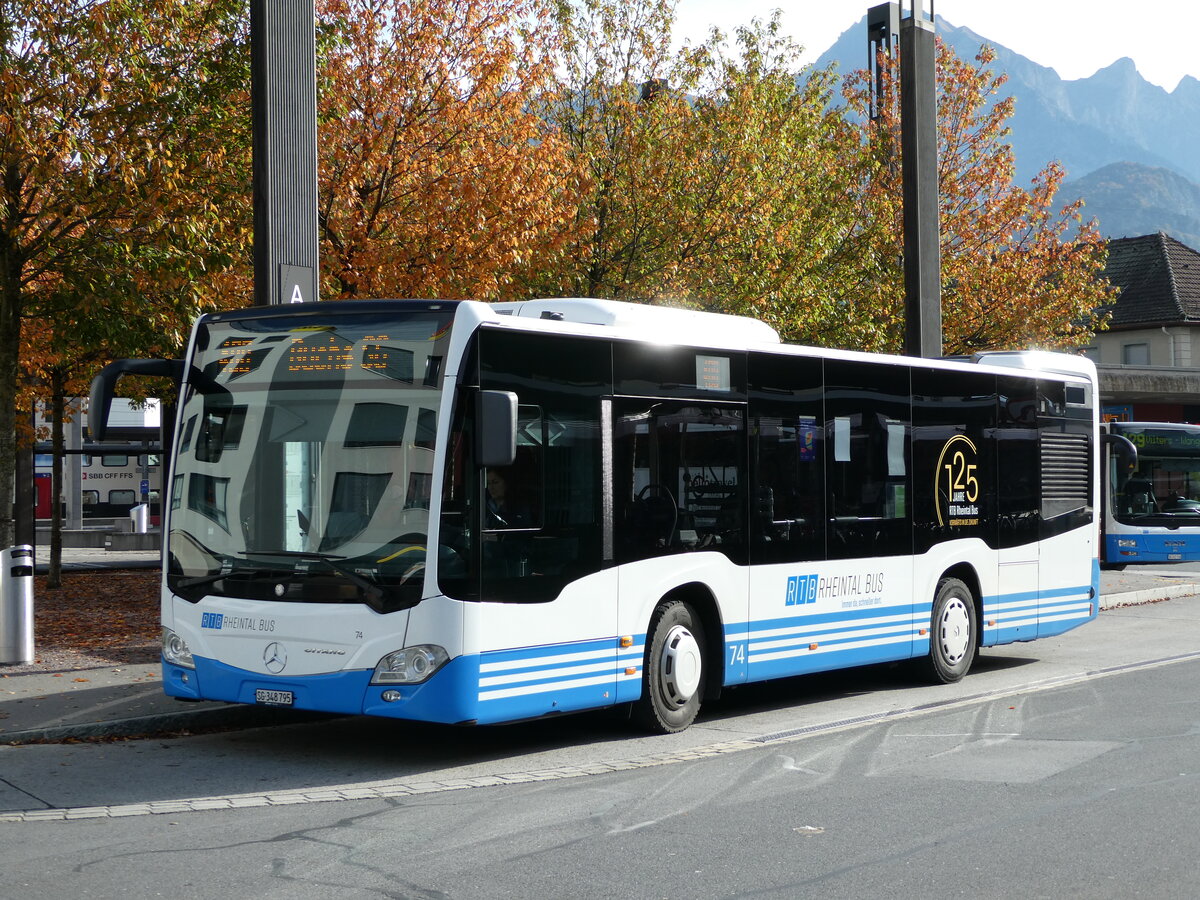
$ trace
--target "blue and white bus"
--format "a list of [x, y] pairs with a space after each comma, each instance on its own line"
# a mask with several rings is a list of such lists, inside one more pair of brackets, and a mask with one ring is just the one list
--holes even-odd
[[121, 371], [174, 371], [182, 378], [167, 507], [162, 611], [164, 689], [181, 697], [464, 724], [505, 722], [621, 704], [651, 731], [686, 729], [704, 700], [749, 682], [886, 661], [914, 659], [936, 683], [960, 680], [982, 647], [1061, 634], [1098, 614], [1098, 424], [1095, 368], [1084, 358], [1048, 353], [991, 354], [970, 362], [901, 358], [783, 345], [769, 326], [747, 318], [580, 298], [517, 303], [354, 301], [248, 309], [205, 315], [195, 327], [185, 364], [118, 360], [95, 380], [91, 409], [99, 411]]
[[1154, 422], [1109, 422], [1105, 427], [1109, 434], [1129, 441], [1136, 450], [1136, 464], [1131, 467], [1117, 454], [1110, 454], [1108, 461], [1108, 485], [1103, 521], [1102, 565], [1117, 568], [1130, 564], [1168, 563], [1200, 560], [1200, 425]]

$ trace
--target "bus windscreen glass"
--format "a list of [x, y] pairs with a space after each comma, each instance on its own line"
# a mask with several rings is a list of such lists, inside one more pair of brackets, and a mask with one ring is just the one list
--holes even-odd
[[[452, 309], [394, 313], [385, 317], [359, 314], [325, 315], [319, 328], [306, 326], [304, 317], [219, 318], [200, 324], [183, 397], [180, 444], [172, 477], [168, 585], [187, 600], [209, 594], [304, 602], [364, 602], [383, 610], [413, 605], [418, 599], [425, 559], [436, 422]], [[454, 552], [447, 548], [447, 566], [454, 567]]]
[[1116, 471], [1113, 498], [1114, 514], [1119, 523], [1145, 525], [1155, 524], [1200, 524], [1200, 427], [1175, 424], [1161, 426], [1113, 423], [1114, 432], [1128, 438], [1137, 449], [1137, 466], [1133, 472]]

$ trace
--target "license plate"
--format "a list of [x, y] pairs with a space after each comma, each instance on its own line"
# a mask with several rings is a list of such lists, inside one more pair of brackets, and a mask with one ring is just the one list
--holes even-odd
[[256, 689], [255, 696], [256, 703], [273, 706], [292, 706], [294, 703], [294, 695], [292, 691], [277, 690], [269, 689]]

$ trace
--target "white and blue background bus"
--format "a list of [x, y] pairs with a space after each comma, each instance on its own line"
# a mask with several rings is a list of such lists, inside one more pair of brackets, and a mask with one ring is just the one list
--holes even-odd
[[1118, 452], [1107, 455], [1108, 487], [1104, 512], [1102, 557], [1105, 567], [1119, 568], [1129, 564], [1192, 562], [1200, 560], [1200, 426], [1181, 423], [1149, 422], [1110, 422], [1104, 426], [1109, 434], [1128, 441], [1136, 451], [1136, 463], [1130, 467]]
[[[751, 319], [611, 301], [568, 299], [505, 304], [410, 301], [327, 302], [215, 313], [198, 321], [183, 365], [167, 506], [162, 613], [165, 690], [175, 696], [460, 724], [496, 723], [624, 704], [653, 732], [677, 731], [690, 725], [704, 700], [748, 682], [886, 661], [911, 660], [935, 683], [961, 680], [981, 647], [1061, 634], [1098, 614], [1099, 476], [1096, 374], [1086, 358], [1039, 352], [984, 355], [973, 361], [912, 359], [782, 345], [772, 328]], [[101, 410], [115, 378], [136, 364], [119, 360], [96, 380], [91, 409]]]

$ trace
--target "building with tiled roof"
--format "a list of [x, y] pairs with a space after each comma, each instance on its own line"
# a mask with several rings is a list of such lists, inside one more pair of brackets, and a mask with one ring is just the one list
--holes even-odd
[[1110, 417], [1135, 420], [1200, 422], [1200, 252], [1161, 232], [1149, 235], [1111, 240], [1105, 274], [1120, 291], [1110, 310], [1108, 330], [1097, 333], [1087, 352], [1100, 366], [1102, 400]]

